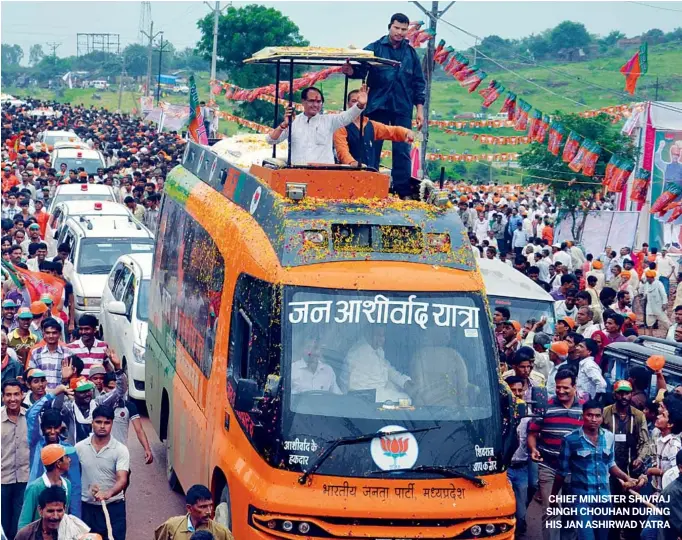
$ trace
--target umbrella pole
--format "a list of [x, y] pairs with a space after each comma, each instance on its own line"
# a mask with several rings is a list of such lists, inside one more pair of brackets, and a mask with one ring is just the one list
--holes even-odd
[[[289, 87], [289, 107], [292, 108], [293, 106], [293, 91], [294, 69], [294, 61], [293, 59], [290, 60]], [[291, 117], [288, 129], [288, 150], [287, 167], [291, 167], [292, 140], [292, 136], [293, 122]]]
[[[279, 102], [279, 96], [280, 74], [280, 62], [278, 59], [276, 66], [276, 74], [275, 97], [275, 107], [273, 124], [273, 128], [276, 128], [278, 124]], [[273, 144], [272, 153], [272, 157], [276, 159], [276, 144]]]

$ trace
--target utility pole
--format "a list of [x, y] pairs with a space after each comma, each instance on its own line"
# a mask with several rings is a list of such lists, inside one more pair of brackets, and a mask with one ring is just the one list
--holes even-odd
[[121, 111], [122, 100], [124, 81], [124, 77], [126, 76], [125, 63], [125, 59], [123, 56], [122, 61], [122, 68], [120, 78], [118, 97], [118, 103], [117, 112], [120, 113]]
[[425, 163], [426, 152], [428, 141], [428, 126], [430, 110], [431, 89], [435, 64], [434, 58], [436, 29], [438, 20], [454, 5], [454, 1], [450, 2], [443, 10], [439, 10], [439, 1], [433, 0], [430, 12], [417, 1], [411, 1], [429, 18], [429, 29], [433, 32], [434, 38], [429, 40], [425, 57], [422, 66], [426, 84], [424, 110], [424, 123], [422, 127], [423, 139], [423, 143], [421, 148], [422, 156], [422, 163]]
[[216, 79], [217, 51], [218, 28], [219, 22], [219, 17], [222, 12], [232, 5], [230, 1], [222, 10], [220, 7], [220, 2], [216, 1], [214, 9], [208, 2], [204, 2], [212, 11], [214, 16], [213, 35], [212, 54], [211, 65], [210, 80], [212, 81]]
[[162, 69], [162, 56], [163, 52], [167, 52], [164, 49], [163, 32], [159, 32], [161, 33], [159, 48], [158, 53], [159, 51], [159, 59], [158, 72], [157, 83], [156, 102], [157, 107], [160, 101], [160, 86], [161, 82], [160, 81]]
[[150, 94], [151, 79], [152, 73], [152, 64], [153, 42], [162, 32], [158, 32], [154, 35], [153, 30], [154, 24], [152, 20], [150, 23], [150, 29], [149, 33], [142, 31], [141, 33], [148, 38], [148, 63], [147, 70], [146, 87], [145, 96], [149, 96]]
[[56, 50], [60, 45], [61, 47], [61, 43], [52, 42], [50, 43], [46, 43], [47, 47], [51, 48], [52, 50], [53, 65], [56, 64]]
[[655, 86], [655, 101], [658, 101], [659, 95], [659, 79], [657, 76]]

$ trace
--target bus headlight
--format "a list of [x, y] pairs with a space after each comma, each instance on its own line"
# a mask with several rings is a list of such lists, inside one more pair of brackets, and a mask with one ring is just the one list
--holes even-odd
[[482, 531], [481, 527], [479, 525], [475, 525], [471, 527], [470, 531], [472, 535], [476, 537], [481, 535]]

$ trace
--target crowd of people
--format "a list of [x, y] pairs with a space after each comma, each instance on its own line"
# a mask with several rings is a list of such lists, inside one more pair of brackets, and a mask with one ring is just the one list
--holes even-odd
[[[494, 307], [493, 320], [500, 361], [500, 374], [517, 400], [527, 404], [531, 416], [522, 419], [517, 430], [518, 442], [508, 473], [516, 498], [517, 537], [526, 531], [526, 510], [534, 497], [542, 506], [542, 531], [544, 540], [611, 538], [654, 540], [659, 532], [667, 539], [677, 539], [682, 533], [682, 476], [682, 385], [670, 390], [661, 370], [663, 357], [653, 353], [646, 366], [631, 367], [626, 379], [616, 380], [615, 366], [608, 364], [603, 351], [611, 343], [631, 341], [641, 334], [657, 335], [682, 344], [682, 274], [678, 273], [679, 263], [665, 246], [659, 250], [646, 244], [636, 252], [625, 246], [617, 252], [608, 246], [599, 254], [586, 253], [571, 242], [553, 242], [556, 207], [549, 194], [534, 190], [505, 192], [496, 187], [460, 195], [459, 216], [469, 231], [472, 247], [477, 257], [501, 260], [532, 280], [553, 297], [556, 319], [514, 320], [508, 306]], [[662, 529], [653, 516], [644, 526], [623, 531], [587, 527], [603, 507], [624, 516], [647, 503], [629, 501], [612, 506], [607, 502], [574, 504], [576, 519], [585, 527], [566, 527], [567, 518], [559, 518], [559, 525], [551, 523], [560, 504], [555, 496], [569, 493], [573, 495], [660, 495], [669, 529]], [[653, 376], [656, 392], [650, 398]], [[669, 320], [668, 309], [673, 312], [674, 322]]]
[[[150, 464], [154, 458], [135, 404], [126, 398], [128, 380], [115, 353], [96, 334], [100, 324], [93, 315], [74, 316], [74, 297], [68, 280], [69, 246], [61, 245], [51, 261], [45, 240], [49, 206], [58, 185], [66, 183], [101, 183], [112, 187], [118, 200], [155, 233], [166, 174], [180, 160], [185, 144], [178, 133], [161, 134], [135, 117], [95, 108], [29, 100], [26, 104], [2, 109], [2, 257], [7, 266], [52, 274], [64, 280], [64, 298], [31, 298], [24, 284], [3, 274], [2, 331], [2, 529], [8, 539], [69, 538], [126, 538], [126, 491], [132, 481], [127, 437], [131, 424]], [[667, 505], [675, 539], [682, 535], [682, 443], [682, 386], [669, 391], [661, 369], [634, 368], [620, 381], [604, 360], [604, 347], [650, 332], [682, 343], [682, 294], [676, 294], [682, 282], [677, 263], [665, 247], [606, 249], [601, 253], [588, 253], [569, 242], [554, 242], [558, 206], [550, 191], [539, 187], [493, 186], [478, 188], [460, 184], [450, 186], [476, 256], [503, 261], [528, 277], [554, 297], [556, 320], [514, 320], [509, 309], [499, 306], [493, 314], [501, 375], [516, 398], [529, 404], [532, 417], [522, 419], [518, 428], [518, 443], [508, 473], [516, 498], [517, 534], [524, 534], [527, 504], [536, 496], [542, 505], [544, 540], [576, 534], [582, 538], [619, 538], [621, 531], [550, 528], [550, 511], [559, 492], [585, 494], [654, 493], [672, 494]], [[303, 92], [304, 114], [295, 119], [292, 111], [269, 135], [269, 143], [283, 142], [292, 129], [292, 162], [333, 163], [332, 140], [341, 163], [378, 165], [382, 140], [393, 140], [393, 189], [400, 197], [409, 198], [409, 144], [415, 135], [410, 131], [413, 107], [419, 128], [423, 120], [424, 82], [416, 55], [404, 38], [410, 20], [398, 13], [390, 21], [388, 35], [367, 46], [379, 56], [403, 58], [400, 70], [368, 70], [344, 65], [344, 73], [355, 78], [369, 77], [370, 94], [364, 86], [348, 95], [346, 113], [322, 116], [323, 92], [313, 87]], [[211, 492], [199, 484], [186, 491], [187, 514], [169, 519], [155, 531], [156, 540], [232, 538], [227, 528], [210, 519], [213, 509]], [[94, 172], [50, 162], [52, 148], [39, 141], [39, 134], [54, 129], [73, 130], [90, 148], [102, 151], [106, 165]], [[625, 536], [651, 540], [659, 531], [653, 522], [637, 530], [623, 531]], [[584, 208], [613, 211], [609, 200], [582, 200]], [[28, 110], [48, 106], [55, 116], [30, 116]], [[657, 394], [649, 399], [652, 375], [656, 381]], [[672, 303], [675, 321], [670, 321], [667, 308]], [[399, 100], [388, 91], [400, 87]], [[363, 124], [362, 111], [371, 121]]]
[[[150, 465], [154, 458], [135, 403], [127, 398], [127, 378], [115, 353], [96, 336], [100, 323], [94, 315], [75, 317], [73, 291], [68, 280], [69, 246], [59, 246], [57, 256], [48, 259], [45, 238], [49, 206], [58, 185], [70, 183], [97, 183], [112, 186], [118, 201], [153, 232], [157, 230], [159, 204], [167, 172], [179, 162], [185, 143], [177, 133], [161, 134], [134, 117], [100, 109], [30, 100], [24, 105], [2, 107], [2, 255], [3, 259], [2, 344], [2, 530], [7, 539], [77, 538], [123, 540], [126, 536], [126, 512], [125, 493], [131, 481], [128, 433], [131, 425], [144, 451], [145, 462]], [[182, 538], [231, 538], [227, 529], [209, 519], [212, 511], [212, 496], [205, 486], [196, 486], [187, 491], [187, 514], [158, 528], [156, 539]], [[90, 173], [81, 168], [69, 169], [66, 163], [50, 163], [53, 148], [40, 142], [39, 134], [52, 130], [70, 130], [91, 148], [101, 151], [106, 165]], [[19, 274], [10, 279], [10, 268], [49, 273], [61, 278], [65, 284], [63, 298], [57, 299], [46, 293], [34, 299]], [[48, 106], [55, 115], [32, 117], [27, 111]]]

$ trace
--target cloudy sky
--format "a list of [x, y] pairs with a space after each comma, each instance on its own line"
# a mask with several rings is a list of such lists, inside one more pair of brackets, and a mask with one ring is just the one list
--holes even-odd
[[[510, 2], [464, 1], [459, 0], [443, 18], [476, 36], [498, 35], [512, 39], [540, 32], [565, 20], [582, 22], [590, 32], [601, 35], [617, 29], [632, 37], [654, 27], [668, 32], [682, 24], [682, 2], [600, 2], [594, 1], [572, 2]], [[69, 2], [55, 1], [3, 0], [1, 4], [1, 38], [3, 43], [20, 44], [24, 50], [24, 64], [28, 59], [28, 50], [32, 44], [41, 43], [47, 53], [46, 42], [61, 43], [57, 51], [58, 56], [76, 55], [76, 33], [119, 33], [122, 46], [139, 41], [139, 28], [142, 3], [137, 1], [73, 1]], [[313, 46], [363, 46], [384, 34], [390, 15], [399, 10], [413, 19], [423, 19], [421, 12], [412, 3], [395, 1], [369, 2], [270, 1], [261, 4], [275, 7], [293, 20]], [[195, 45], [199, 35], [195, 22], [210, 10], [202, 1], [152, 1], [151, 11], [155, 31], [163, 30], [165, 39], [170, 40], [179, 49]], [[441, 23], [438, 33], [455, 47], [465, 48], [473, 44], [473, 38]], [[236, 6], [254, 2], [232, 2]], [[441, 8], [448, 4], [440, 1]]]

